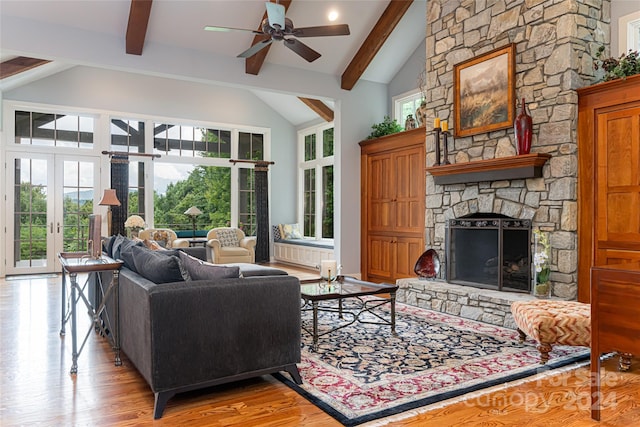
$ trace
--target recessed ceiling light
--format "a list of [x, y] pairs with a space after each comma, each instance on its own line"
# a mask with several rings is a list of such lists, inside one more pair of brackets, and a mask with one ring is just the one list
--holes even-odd
[[328, 17], [329, 21], [333, 22], [334, 21], [338, 18], [339, 15], [337, 11], [333, 10], [331, 10], [328, 15]]

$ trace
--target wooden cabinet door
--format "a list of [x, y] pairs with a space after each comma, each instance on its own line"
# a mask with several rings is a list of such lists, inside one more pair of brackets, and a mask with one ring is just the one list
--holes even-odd
[[392, 211], [394, 195], [395, 194], [392, 158], [391, 154], [379, 154], [369, 156], [368, 161], [368, 168], [369, 174], [367, 178], [367, 184], [369, 192], [368, 206], [367, 213], [368, 230], [373, 231], [388, 231], [393, 225], [393, 211]]
[[400, 278], [415, 277], [416, 275], [414, 271], [415, 264], [424, 251], [424, 241], [422, 238], [414, 237], [397, 237], [395, 245], [395, 273], [394, 277], [397, 279]]
[[379, 282], [395, 283], [398, 278], [415, 277], [414, 268], [416, 262], [424, 250], [424, 242], [422, 238], [416, 237], [399, 237], [373, 234], [369, 235], [368, 262], [369, 268], [367, 276], [367, 280]]
[[636, 261], [640, 258], [640, 107], [611, 111], [606, 111], [596, 115], [597, 145], [596, 153], [597, 163], [596, 213], [597, 212], [595, 265]]
[[395, 219], [394, 230], [398, 232], [422, 232], [424, 228], [425, 168], [425, 164], [424, 151], [417, 147], [397, 152], [393, 157], [393, 162], [395, 170], [394, 178], [394, 188], [395, 192], [394, 203], [394, 213]]
[[380, 282], [384, 281], [388, 282], [393, 281], [395, 283], [394, 275], [395, 263], [395, 256], [394, 237], [374, 234], [368, 236], [368, 242], [367, 260], [368, 268], [366, 280], [376, 281]]

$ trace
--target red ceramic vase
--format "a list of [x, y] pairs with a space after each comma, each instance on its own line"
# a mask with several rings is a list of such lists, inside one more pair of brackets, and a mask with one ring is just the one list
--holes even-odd
[[528, 154], [530, 152], [532, 140], [532, 118], [527, 112], [524, 98], [522, 98], [521, 109], [514, 122], [514, 126], [516, 145], [518, 155]]

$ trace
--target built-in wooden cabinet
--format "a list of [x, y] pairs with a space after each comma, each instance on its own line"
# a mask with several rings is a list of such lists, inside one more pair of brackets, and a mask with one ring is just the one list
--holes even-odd
[[425, 213], [425, 128], [416, 129], [361, 142], [361, 179], [362, 191], [361, 210], [362, 214], [361, 247], [361, 264], [363, 279], [375, 282], [395, 283], [396, 279], [415, 276], [413, 269], [416, 261], [424, 251]]
[[579, 249], [578, 300], [585, 302], [590, 302], [590, 272], [592, 267], [640, 261], [640, 75], [579, 89], [578, 144], [579, 171], [578, 198], [579, 207], [578, 240]]

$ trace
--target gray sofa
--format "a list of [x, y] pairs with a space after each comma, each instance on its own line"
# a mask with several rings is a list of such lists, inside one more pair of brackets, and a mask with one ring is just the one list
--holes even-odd
[[[154, 418], [160, 418], [167, 402], [174, 394], [281, 371], [287, 371], [298, 384], [302, 383], [296, 364], [300, 362], [300, 284], [297, 278], [277, 270], [248, 268], [246, 277], [156, 284], [124, 266], [120, 272], [119, 291], [120, 348], [149, 384], [155, 395]], [[103, 280], [110, 280], [110, 272], [104, 274]]]

